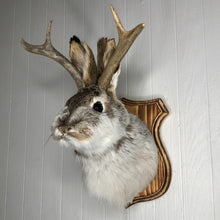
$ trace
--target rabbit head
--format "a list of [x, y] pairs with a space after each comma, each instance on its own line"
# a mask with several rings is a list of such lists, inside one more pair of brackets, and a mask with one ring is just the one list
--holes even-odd
[[101, 155], [110, 149], [121, 137], [125, 135], [125, 129], [127, 122], [127, 112], [122, 104], [114, 97], [97, 85], [91, 85], [91, 86], [80, 89], [77, 94], [70, 98], [61, 112], [55, 119], [52, 128], [53, 137], [63, 145], [66, 146], [73, 146], [76, 153], [82, 156], [87, 157], [94, 155]]
[[124, 132], [127, 118], [126, 115], [128, 114], [123, 105], [117, 98], [115, 91], [117, 85], [118, 77], [120, 73], [120, 62], [136, 38], [143, 29], [145, 24], [141, 24], [129, 31], [125, 31], [116, 12], [111, 5], [111, 8], [116, 24], [119, 36], [119, 41], [117, 47], [113, 39], [101, 38], [97, 44], [97, 65], [94, 56], [90, 48], [85, 42], [81, 42], [79, 38], [74, 35], [70, 40], [70, 61], [56, 50], [51, 43], [50, 35], [52, 22], [51, 20], [48, 26], [45, 44], [38, 46], [29, 44], [22, 39], [21, 42], [26, 50], [49, 57], [58, 62], [66, 68], [75, 81], [78, 88], [78, 92], [66, 102], [65, 106], [61, 112], [56, 118], [52, 126], [53, 138], [65, 145], [70, 145], [74, 146], [77, 153], [87, 156], [94, 154], [99, 154], [104, 152], [118, 140]]

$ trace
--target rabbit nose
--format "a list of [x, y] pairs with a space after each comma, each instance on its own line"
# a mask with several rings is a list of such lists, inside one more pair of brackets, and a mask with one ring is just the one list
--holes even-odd
[[65, 133], [66, 129], [67, 126], [59, 126], [58, 128], [61, 133]]
[[59, 126], [58, 128], [61, 133], [65, 133], [71, 130], [71, 127], [69, 126], [64, 125], [66, 126]]

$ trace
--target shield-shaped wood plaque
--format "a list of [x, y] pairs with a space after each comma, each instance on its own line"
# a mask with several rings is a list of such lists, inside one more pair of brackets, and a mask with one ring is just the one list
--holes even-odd
[[130, 206], [139, 202], [147, 201], [155, 199], [163, 195], [168, 189], [170, 184], [171, 178], [171, 168], [169, 159], [160, 139], [159, 130], [162, 120], [168, 115], [168, 111], [161, 99], [157, 99], [146, 101], [134, 101], [128, 100], [123, 98], [122, 101], [129, 112], [138, 116], [142, 120], [146, 123], [154, 138], [156, 144], [158, 148], [159, 160], [158, 168], [158, 172], [155, 178], [147, 188], [142, 192], [135, 197], [132, 203], [127, 206]]

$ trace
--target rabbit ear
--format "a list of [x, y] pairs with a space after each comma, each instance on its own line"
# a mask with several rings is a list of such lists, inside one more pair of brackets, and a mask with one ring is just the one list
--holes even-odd
[[111, 56], [114, 52], [116, 47], [115, 42], [115, 40], [113, 39], [108, 40], [107, 38], [101, 38], [97, 43], [97, 67], [98, 77], [100, 77], [109, 60]]
[[116, 89], [118, 82], [118, 78], [120, 74], [121, 70], [121, 65], [119, 65], [118, 68], [112, 77], [111, 81], [110, 82], [109, 86], [107, 90], [107, 92], [113, 96], [115, 99], [116, 95]]
[[81, 42], [79, 38], [75, 36], [73, 36], [70, 40], [70, 50], [69, 55], [72, 63], [77, 69], [81, 76], [82, 83], [82, 87], [85, 87], [92, 84], [95, 84], [97, 80], [97, 69], [93, 53], [92, 52], [88, 45], [84, 42]]
[[[97, 66], [98, 78], [101, 76], [110, 59], [110, 58], [115, 51], [116, 46], [114, 38], [109, 40], [106, 38], [102, 38], [98, 41], [97, 46]], [[120, 73], [120, 63], [119, 65], [115, 71], [115, 73], [114, 73], [107, 89], [107, 92], [111, 93], [114, 97], [115, 95], [115, 90], [117, 86], [118, 78], [118, 77]]]

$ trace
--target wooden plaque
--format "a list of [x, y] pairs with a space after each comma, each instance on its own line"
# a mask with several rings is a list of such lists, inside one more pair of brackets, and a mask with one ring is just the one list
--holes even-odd
[[159, 157], [158, 172], [156, 177], [146, 189], [135, 197], [132, 203], [127, 206], [130, 206], [139, 202], [147, 201], [155, 199], [161, 196], [166, 192], [169, 187], [171, 179], [171, 168], [169, 159], [160, 139], [159, 131], [160, 125], [163, 119], [168, 115], [168, 111], [161, 99], [157, 99], [146, 101], [134, 101], [128, 100], [123, 98], [122, 101], [129, 112], [138, 116], [142, 120], [146, 123], [154, 138], [156, 144], [158, 148]]

